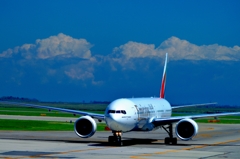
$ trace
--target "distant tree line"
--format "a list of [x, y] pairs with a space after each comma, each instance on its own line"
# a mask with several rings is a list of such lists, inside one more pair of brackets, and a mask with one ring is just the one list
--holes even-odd
[[4, 96], [0, 98], [1, 101], [14, 101], [29, 102], [40, 102], [36, 99], [34, 99], [19, 97], [8, 96]]
[[88, 103], [95, 104], [110, 104], [112, 102], [108, 101], [91, 101]]
[[[44, 101], [40, 101], [34, 98], [28, 98], [20, 97], [6, 96], [2, 96], [4, 97], [0, 97], [0, 101], [8, 101], [23, 102], [42, 102]], [[93, 101], [87, 102], [83, 101], [82, 103], [97, 104], [110, 104], [110, 102], [108, 101]], [[72, 103], [70, 102], [49, 102], [52, 103]], [[79, 103], [81, 103], [80, 101]]]
[[[0, 101], [8, 101], [25, 102], [44, 102], [42, 101], [37, 100], [39, 99], [31, 98], [17, 97], [11, 96], [2, 96], [4, 97], [0, 97]], [[208, 105], [204, 106], [198, 106], [197, 108], [200, 109], [221, 109], [217, 111], [220, 112], [225, 111], [225, 109], [235, 109], [236, 111], [236, 107], [239, 111], [240, 110], [240, 106], [238, 105], [233, 106], [227, 105], [213, 105], [209, 106]], [[87, 102], [83, 101], [78, 103], [83, 104], [109, 104], [112, 102], [108, 101], [93, 101]], [[195, 111], [196, 107], [189, 107], [187, 108], [180, 108], [176, 110], [176, 112], [185, 111], [192, 111], [194, 109]], [[174, 107], [174, 106], [183, 105], [187, 105], [185, 104], [170, 104]], [[70, 102], [62, 102], [58, 101], [60, 102], [49, 102], [52, 103], [72, 103]], [[210, 111], [211, 112], [206, 112], [208, 113], [212, 112]], [[222, 110], [223, 108], [224, 110], [224, 111]]]

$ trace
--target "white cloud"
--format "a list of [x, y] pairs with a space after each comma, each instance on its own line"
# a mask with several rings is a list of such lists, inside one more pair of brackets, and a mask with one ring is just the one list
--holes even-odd
[[0, 55], [0, 57], [7, 58], [12, 57], [13, 51], [12, 49], [7, 49], [9, 50], [3, 51]]
[[[110, 59], [117, 62], [126, 63], [128, 59], [139, 58], [163, 58], [167, 51], [171, 60], [200, 60], [231, 61], [240, 61], [240, 47], [238, 46], [231, 47], [223, 46], [216, 44], [199, 46], [173, 36], [168, 39], [164, 41], [157, 47], [153, 44], [147, 44], [130, 41], [129, 42], [118, 47], [114, 48], [113, 53], [108, 55], [107, 57], [102, 57], [105, 59]], [[51, 36], [45, 39], [37, 39], [35, 44], [25, 44], [21, 46], [18, 46], [13, 49], [9, 49], [5, 51], [0, 54], [0, 58], [10, 58], [17, 54], [21, 55], [25, 59], [47, 59], [57, 57], [61, 57], [65, 58], [76, 57], [86, 59], [91, 59], [91, 53], [90, 48], [93, 46], [85, 39], [76, 39], [72, 37], [66, 35], [60, 32], [57, 36]]]
[[122, 45], [119, 47], [114, 48], [114, 52], [118, 52], [120, 51], [122, 55], [129, 59], [130, 58], [135, 58], [151, 56], [156, 56], [156, 54], [155, 45], [151, 44], [146, 44], [140, 43], [129, 41], [129, 42], [123, 45]]
[[66, 75], [72, 79], [84, 81], [91, 81], [91, 84], [94, 85], [101, 85], [105, 82], [101, 81], [95, 81], [95, 77], [94, 75], [96, 64], [96, 58], [92, 58], [90, 59], [81, 61], [76, 64], [71, 64], [73, 65], [65, 66], [67, 67], [63, 69], [65, 70], [64, 72]]
[[89, 60], [85, 60], [81, 61], [76, 64], [73, 64], [66, 66], [64, 73], [68, 76], [73, 79], [82, 80], [90, 79], [94, 79], [94, 73], [93, 75], [94, 70], [94, 66], [95, 60], [96, 59], [92, 58]]
[[182, 40], [176, 37], [172, 37], [159, 44], [161, 45], [156, 48], [153, 44], [146, 44], [134, 42], [131, 41], [125, 44], [118, 47], [114, 48], [114, 53], [112, 54], [118, 54], [118, 56], [116, 57], [128, 59], [135, 58], [143, 58], [150, 57], [148, 58], [157, 57], [162, 58], [164, 57], [166, 52], [168, 52], [171, 60], [200, 60], [231, 61], [239, 61], [240, 59], [240, 48], [239, 46], [229, 47], [223, 46], [216, 44], [210, 45], [206, 45], [198, 46], [189, 42], [185, 40]]
[[68, 36], [61, 33], [57, 35], [59, 36], [52, 36], [46, 39], [40, 40], [39, 38], [36, 42], [37, 46], [37, 54], [38, 58], [45, 59], [51, 57], [62, 55], [65, 57], [72, 57], [89, 58], [91, 57], [91, 53], [89, 49], [91, 48], [91, 44], [84, 39], [75, 39], [69, 36]]
[[43, 39], [37, 39], [35, 44], [25, 44], [19, 47], [20, 46], [18, 46], [13, 49], [9, 49], [0, 54], [0, 57], [3, 57], [8, 58], [13, 56], [13, 53], [17, 54], [17, 53], [21, 54], [22, 57], [26, 59], [45, 59], [52, 58], [57, 56], [66, 57], [64, 58], [75, 57], [87, 59], [91, 58], [91, 53], [90, 49], [92, 46], [87, 40], [83, 39], [76, 39], [66, 35], [62, 33], [60, 33], [56, 36], [50, 36], [49, 38]]
[[[45, 76], [63, 78], [67, 76], [70, 79], [78, 80], [86, 82], [91, 80], [93, 85], [99, 85], [103, 83], [99, 77], [98, 71], [106, 73], [109, 71], [128, 70], [148, 70], [156, 63], [158, 64], [160, 60], [164, 59], [166, 51], [169, 53], [170, 60], [203, 60], [226, 61], [240, 61], [240, 46], [229, 47], [216, 44], [199, 46], [191, 43], [185, 40], [182, 40], [176, 37], [172, 37], [164, 41], [157, 47], [153, 44], [147, 44], [130, 41], [127, 43], [115, 48], [112, 53], [106, 56], [100, 55], [91, 56], [90, 48], [93, 46], [84, 39], [76, 39], [61, 33], [56, 36], [51, 36], [45, 39], [39, 39], [33, 44], [25, 44], [21, 46], [18, 46], [13, 49], [8, 49], [0, 54], [0, 58], [13, 58], [13, 60], [17, 70], [22, 67], [26, 69], [29, 65], [33, 69], [43, 71], [42, 76]], [[54, 60], [49, 60], [47, 59], [55, 58]], [[100, 81], [95, 81], [96, 78]], [[56, 58], [54, 57], [62, 57], [60, 58]]]
[[81, 68], [72, 67], [70, 68], [66, 71], [65, 70], [65, 74], [73, 79], [83, 80], [90, 79], [94, 78], [94, 76], [92, 72], [93, 72], [92, 68], [91, 68], [87, 70], [85, 70]]

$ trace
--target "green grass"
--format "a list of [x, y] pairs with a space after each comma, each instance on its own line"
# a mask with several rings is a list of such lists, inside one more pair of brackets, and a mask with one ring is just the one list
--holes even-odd
[[[0, 130], [14, 130], [37, 131], [73, 131], [74, 129], [74, 123], [61, 122], [45, 121], [18, 120], [4, 119], [0, 119]], [[41, 114], [45, 114], [46, 116], [53, 117], [74, 117], [73, 114], [65, 113], [57, 111], [49, 111], [45, 109], [41, 109], [28, 107], [24, 107], [12, 105], [0, 104], [0, 115], [12, 115], [35, 116], [41, 116]], [[45, 105], [64, 108], [71, 109], [80, 110], [95, 113], [103, 114], [106, 107], [106, 105], [102, 104], [90, 104], [58, 103], [32, 103], [34, 104]], [[219, 117], [220, 122], [217, 123], [221, 124], [240, 124], [240, 116], [225, 116], [223, 117]], [[105, 130], [106, 123], [98, 123], [97, 126], [97, 131], [101, 131]], [[204, 119], [197, 119], [196, 122], [201, 123], [209, 123], [208, 120], [214, 119], [212, 118], [206, 118]], [[174, 111], [173, 116], [180, 116], [189, 115], [185, 112], [183, 113], [179, 112], [175, 112]], [[199, 114], [201, 112], [201, 108], [197, 113]], [[77, 114], [76, 118], [80, 116], [78, 115]]]
[[[224, 116], [218, 117], [216, 118], [220, 121], [215, 123], [219, 124], [240, 124], [240, 116], [238, 115], [231, 115], [229, 116]], [[214, 119], [213, 117], [209, 117], [209, 118], [196, 119], [195, 121], [198, 123], [212, 123], [208, 121], [210, 120], [213, 120]], [[183, 114], [173, 113], [172, 116], [180, 116], [195, 115], [193, 114]]]
[[[74, 129], [74, 123], [64, 122], [42, 121], [24, 120], [5, 119], [0, 119], [0, 130], [18, 130], [25, 131], [73, 131]], [[106, 123], [98, 123], [97, 126], [97, 131], [101, 131], [105, 130]]]
[[[74, 129], [74, 123], [64, 122], [46, 121], [41, 121], [23, 120], [5, 119], [0, 119], [0, 130], [5, 130], [20, 131], [18, 130], [25, 131], [73, 131]], [[217, 124], [240, 124], [240, 120], [226, 120], [220, 119], [220, 122], [216, 123]], [[104, 131], [106, 126], [106, 124], [104, 123], [98, 123], [97, 126], [97, 131]], [[210, 119], [197, 119], [196, 122], [199, 123], [209, 123], [208, 120]]]
[[[73, 131], [74, 129], [74, 123], [61, 122], [45, 121], [18, 120], [4, 119], [0, 119], [0, 130], [15, 130], [36, 131]], [[33, 116], [40, 116], [42, 115], [50, 117], [74, 117], [73, 114], [69, 113], [65, 113], [57, 111], [49, 111], [45, 109], [33, 108], [29, 107], [25, 107], [10, 105], [0, 104], [0, 115], [12, 115]], [[96, 104], [95, 106], [97, 110], [93, 111], [94, 105], [86, 105], [81, 107], [83, 108], [88, 112], [103, 114], [105, 112], [98, 109], [104, 106], [100, 104], [100, 106]], [[106, 123], [98, 123], [97, 126], [97, 131], [101, 131], [105, 130]], [[52, 105], [50, 106], [63, 107], [63, 104], [51, 104]], [[67, 105], [68, 109], [70, 109], [70, 107], [78, 106], [80, 106], [75, 104], [71, 104], [69, 105], [71, 106]], [[81, 115], [76, 115], [76, 119], [77, 118]], [[50, 105], [49, 103], [44, 105]]]
[[[91, 111], [104, 111], [106, 109], [107, 105], [108, 104], [96, 104], [80, 103], [62, 103], [46, 102], [26, 102], [24, 103], [33, 104], [47, 106], [62, 108], [78, 110]], [[4, 104], [0, 103], [0, 107], [4, 107], [8, 108], [12, 107], [13, 108], [20, 108], [21, 106], [14, 105], [8, 104]], [[25, 108], [27, 108], [26, 106]]]
[[[218, 118], [219, 120], [220, 121], [215, 123], [218, 124], [240, 124], [240, 120], [238, 119], [234, 119], [232, 120], [230, 119], [231, 120], [227, 119], [222, 118], [224, 119]], [[211, 118], [205, 119], [207, 118], [203, 119], [200, 119], [194, 120], [198, 123], [211, 123], [207, 120], [213, 120], [213, 118], [209, 119]]]
[[237, 116], [227, 116], [219, 117], [219, 119], [239, 119], [240, 121], [240, 116], [238, 115], [239, 116], [235, 115]]
[[[53, 111], [53, 110], [49, 112], [48, 110], [44, 109], [35, 108], [23, 107], [13, 107], [9, 106], [11, 107], [0, 107], [0, 115], [15, 115], [32, 116], [41, 116], [41, 114], [45, 114], [46, 116], [57, 117], [74, 117], [73, 114], [60, 112], [58, 111]], [[104, 114], [104, 111], [100, 111], [86, 110], [88, 112], [102, 114]], [[79, 115], [75, 116], [78, 117], [79, 117]]]

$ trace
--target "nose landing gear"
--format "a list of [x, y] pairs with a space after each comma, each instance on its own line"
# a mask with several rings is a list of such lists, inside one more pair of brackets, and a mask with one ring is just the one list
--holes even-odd
[[112, 131], [113, 135], [114, 136], [110, 136], [108, 137], [108, 141], [111, 145], [118, 146], [122, 146], [123, 144], [121, 138], [121, 132], [119, 131]]

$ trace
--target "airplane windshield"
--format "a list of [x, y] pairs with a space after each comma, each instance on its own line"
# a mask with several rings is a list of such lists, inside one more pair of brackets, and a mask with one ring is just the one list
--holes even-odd
[[111, 114], [116, 114], [114, 113], [119, 114], [126, 114], [126, 111], [124, 110], [108, 110], [108, 114], [113, 113]]
[[115, 113], [115, 110], [110, 110], [109, 109], [108, 114], [111, 113]]
[[122, 115], [123, 114], [126, 114], [126, 111], [125, 110], [121, 110]]

